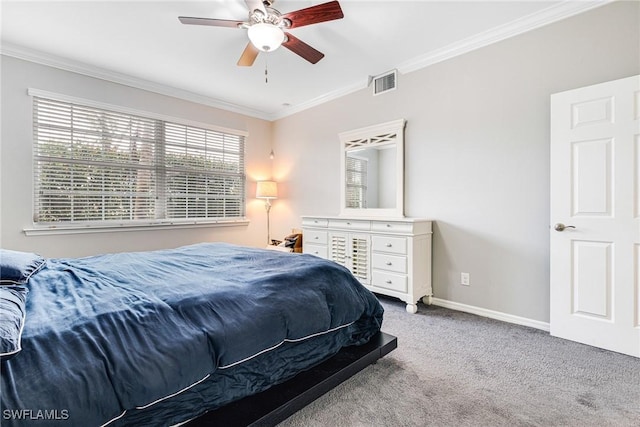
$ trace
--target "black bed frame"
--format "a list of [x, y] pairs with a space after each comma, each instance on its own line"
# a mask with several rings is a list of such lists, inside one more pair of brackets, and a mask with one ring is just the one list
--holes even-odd
[[208, 412], [184, 425], [190, 427], [219, 426], [232, 427], [239, 426], [274, 426], [327, 392], [387, 354], [397, 348], [397, 337], [379, 331], [367, 344], [361, 346], [344, 348], [331, 358], [310, 370], [302, 372], [286, 382], [275, 386], [263, 392], [238, 400], [216, 410]]

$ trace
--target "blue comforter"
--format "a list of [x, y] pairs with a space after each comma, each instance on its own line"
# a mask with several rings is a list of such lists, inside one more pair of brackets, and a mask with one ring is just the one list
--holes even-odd
[[27, 316], [22, 337], [22, 352], [2, 363], [2, 426], [31, 424], [77, 426], [165, 424], [180, 421], [285, 380], [333, 355], [343, 346], [363, 344], [380, 329], [383, 310], [377, 300], [345, 269], [334, 263], [308, 255], [290, 254], [218, 243], [194, 245], [172, 250], [104, 255], [78, 259], [50, 259], [28, 282]]

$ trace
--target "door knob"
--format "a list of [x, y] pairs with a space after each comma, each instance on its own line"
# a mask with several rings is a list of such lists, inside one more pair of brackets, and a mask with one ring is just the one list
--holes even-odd
[[568, 228], [570, 228], [575, 229], [576, 227], [571, 225], [567, 225], [567, 226], [561, 223], [558, 223], [554, 225], [555, 232], [556, 231], [561, 232]]

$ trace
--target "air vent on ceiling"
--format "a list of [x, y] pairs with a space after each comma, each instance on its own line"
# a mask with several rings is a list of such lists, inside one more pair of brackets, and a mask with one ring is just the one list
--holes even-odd
[[397, 85], [397, 72], [398, 71], [394, 70], [375, 77], [373, 77], [373, 94], [378, 95], [396, 89]]

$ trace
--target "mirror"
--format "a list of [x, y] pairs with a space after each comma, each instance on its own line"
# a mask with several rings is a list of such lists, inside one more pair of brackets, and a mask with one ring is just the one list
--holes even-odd
[[340, 133], [341, 149], [341, 215], [356, 216], [372, 216], [403, 217], [404, 173], [404, 119], [352, 131]]
[[394, 170], [396, 161], [395, 143], [386, 145], [367, 148], [349, 150], [346, 152], [345, 181], [346, 188], [345, 207], [355, 209], [376, 209], [380, 208], [389, 209], [395, 208], [396, 202], [396, 187]]

